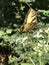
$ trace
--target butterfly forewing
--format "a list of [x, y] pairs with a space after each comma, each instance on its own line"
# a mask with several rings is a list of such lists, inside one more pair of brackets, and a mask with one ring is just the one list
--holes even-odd
[[20, 29], [20, 32], [26, 32], [27, 31], [34, 26], [37, 22], [37, 13], [31, 8], [30, 8], [26, 16], [23, 24]]

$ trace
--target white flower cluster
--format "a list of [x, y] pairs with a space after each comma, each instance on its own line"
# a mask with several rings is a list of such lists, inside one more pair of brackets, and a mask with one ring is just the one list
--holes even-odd
[[38, 31], [37, 32], [33, 37], [40, 38], [40, 37], [44, 38], [42, 34], [39, 34], [43, 32], [43, 30], [41, 29]]
[[49, 33], [49, 28], [46, 30], [44, 31], [47, 33]]
[[[21, 42], [24, 46], [25, 41], [29, 38], [27, 36], [25, 37], [21, 37], [17, 39], [16, 38], [16, 43], [20, 43], [21, 45]], [[26, 44], [27, 44], [27, 43], [26, 42]]]

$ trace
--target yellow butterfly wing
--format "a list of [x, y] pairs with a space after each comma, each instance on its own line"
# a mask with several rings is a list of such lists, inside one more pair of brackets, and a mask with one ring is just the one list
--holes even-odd
[[20, 29], [20, 32], [26, 32], [27, 31], [35, 25], [36, 25], [37, 21], [37, 13], [31, 8], [30, 8], [26, 16], [23, 24]]

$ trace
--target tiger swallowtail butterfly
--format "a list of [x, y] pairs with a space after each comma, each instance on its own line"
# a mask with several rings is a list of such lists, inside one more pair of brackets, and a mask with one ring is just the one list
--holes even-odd
[[26, 32], [30, 29], [36, 25], [37, 21], [37, 15], [36, 11], [31, 8], [30, 8], [28, 12], [27, 13], [26, 17], [25, 17], [23, 25], [20, 27], [20, 32], [23, 33], [21, 32]]

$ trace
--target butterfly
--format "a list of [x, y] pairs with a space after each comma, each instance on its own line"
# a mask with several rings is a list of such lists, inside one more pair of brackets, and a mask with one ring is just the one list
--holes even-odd
[[23, 25], [20, 27], [20, 32], [23, 33], [21, 32], [26, 32], [37, 24], [37, 15], [36, 11], [31, 8], [30, 8], [28, 12], [27, 13], [26, 17], [25, 17]]

